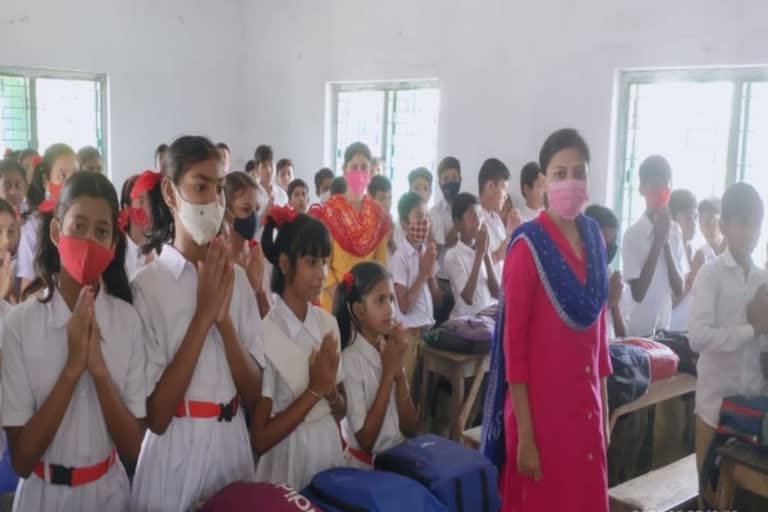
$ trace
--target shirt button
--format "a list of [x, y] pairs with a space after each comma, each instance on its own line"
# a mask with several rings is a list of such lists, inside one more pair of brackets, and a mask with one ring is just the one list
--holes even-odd
[[586, 374], [590, 374], [591, 372], [591, 366], [587, 365], [589, 366], [586, 366], [585, 371]]
[[592, 461], [593, 459], [593, 457], [592, 453], [588, 453], [587, 457], [588, 461]]
[[592, 412], [589, 412], [587, 416], [588, 418], [588, 420], [592, 420], [593, 415]]

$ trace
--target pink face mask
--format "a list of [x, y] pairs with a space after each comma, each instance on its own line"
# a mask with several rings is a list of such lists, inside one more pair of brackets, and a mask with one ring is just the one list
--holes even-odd
[[350, 191], [357, 196], [362, 196], [366, 191], [369, 184], [370, 184], [371, 178], [370, 172], [367, 170], [354, 169], [348, 171], [345, 175], [345, 180]]
[[584, 205], [588, 200], [587, 181], [583, 180], [570, 179], [561, 181], [550, 181], [548, 193], [549, 206], [556, 214], [565, 219], [572, 220], [576, 218], [581, 212]]

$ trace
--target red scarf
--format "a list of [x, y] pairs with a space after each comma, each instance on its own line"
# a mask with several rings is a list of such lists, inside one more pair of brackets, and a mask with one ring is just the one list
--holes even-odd
[[360, 213], [356, 213], [351, 204], [343, 195], [334, 195], [324, 204], [312, 206], [309, 213], [319, 219], [326, 225], [335, 241], [347, 252], [358, 257], [364, 257], [372, 253], [381, 241], [387, 237], [392, 227], [389, 217], [382, 209], [368, 194], [363, 197]]

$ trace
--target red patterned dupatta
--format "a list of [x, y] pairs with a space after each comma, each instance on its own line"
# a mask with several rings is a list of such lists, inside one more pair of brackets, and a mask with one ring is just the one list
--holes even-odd
[[364, 257], [370, 254], [389, 233], [392, 227], [389, 217], [375, 201], [368, 195], [364, 195], [360, 212], [356, 214], [351, 204], [342, 194], [331, 197], [326, 203], [312, 206], [309, 213], [323, 222], [328, 228], [333, 239], [347, 252], [357, 257]]

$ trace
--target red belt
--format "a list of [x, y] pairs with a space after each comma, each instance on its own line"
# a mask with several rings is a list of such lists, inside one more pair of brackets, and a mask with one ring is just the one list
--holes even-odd
[[43, 462], [38, 463], [34, 469], [34, 473], [42, 480], [46, 480], [46, 468], [50, 476], [50, 483], [56, 485], [63, 485], [72, 487], [84, 485], [98, 480], [108, 472], [117, 459], [117, 450], [114, 448], [109, 457], [103, 461], [91, 466], [77, 468], [64, 466], [56, 464], [46, 464]]
[[353, 448], [348, 445], [339, 426], [339, 430], [342, 447], [342, 450], [349, 450], [349, 453], [356, 459], [368, 465], [373, 466], [373, 456], [371, 453], [358, 449]]
[[175, 417], [206, 418], [216, 418], [220, 421], [230, 422], [236, 416], [239, 404], [239, 398], [236, 396], [231, 402], [224, 404], [211, 402], [193, 401], [184, 401], [178, 407], [175, 413]]

